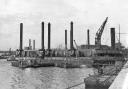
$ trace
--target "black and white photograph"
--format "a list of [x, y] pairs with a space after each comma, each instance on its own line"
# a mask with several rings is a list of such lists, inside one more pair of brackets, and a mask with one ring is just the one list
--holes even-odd
[[0, 89], [128, 89], [128, 26], [128, 0], [0, 0]]

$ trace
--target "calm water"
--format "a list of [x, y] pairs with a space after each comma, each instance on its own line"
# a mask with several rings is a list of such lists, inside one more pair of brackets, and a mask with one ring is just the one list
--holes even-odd
[[[93, 74], [93, 70], [90, 68], [84, 68], [78, 69], [80, 68], [72, 69], [66, 69], [54, 67], [50, 67], [34, 68], [18, 69], [20, 68], [13, 67], [9, 64], [11, 63], [5, 60], [0, 60], [0, 89], [64, 89], [68, 87], [69, 86], [82, 82], [84, 78], [88, 76], [88, 74]], [[79, 86], [71, 89], [84, 89], [84, 84]]]

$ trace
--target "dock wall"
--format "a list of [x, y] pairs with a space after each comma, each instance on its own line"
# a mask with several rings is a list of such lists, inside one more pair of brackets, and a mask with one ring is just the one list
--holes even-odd
[[125, 65], [124, 65], [122, 69], [117, 76], [109, 88], [110, 89], [128, 89], [128, 60]]

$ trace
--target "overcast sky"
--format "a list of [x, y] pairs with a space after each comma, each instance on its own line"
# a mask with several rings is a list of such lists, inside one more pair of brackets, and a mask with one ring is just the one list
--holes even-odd
[[[15, 49], [19, 48], [19, 31], [20, 31], [19, 27], [19, 23], [23, 21], [24, 27], [23, 26], [24, 34], [24, 46], [28, 46], [28, 39], [35, 39], [36, 41], [36, 48], [40, 48], [41, 44], [41, 22], [44, 21], [45, 23], [45, 46], [47, 49], [47, 26], [48, 22], [51, 22], [51, 44], [52, 48], [58, 47], [60, 44], [64, 45], [64, 30], [67, 29], [68, 31], [68, 47], [70, 42], [69, 43], [70, 22], [73, 21], [74, 23], [74, 39], [77, 41], [75, 42], [79, 45], [88, 43], [87, 42], [87, 37], [86, 32], [87, 34], [87, 29], [90, 29], [90, 34], [91, 44], [94, 44], [94, 41], [96, 32], [107, 16], [108, 18], [109, 16], [107, 24], [103, 33], [102, 40], [102, 44], [105, 44], [110, 45], [110, 30], [111, 26], [116, 28], [116, 32], [118, 33], [118, 26], [120, 23], [121, 29], [121, 33], [128, 33], [128, 1], [126, 0], [0, 0], [0, 50], [6, 50], [10, 48]], [[128, 34], [121, 34], [121, 40], [122, 44], [128, 47]], [[116, 42], [118, 39], [118, 34], [116, 34]]]

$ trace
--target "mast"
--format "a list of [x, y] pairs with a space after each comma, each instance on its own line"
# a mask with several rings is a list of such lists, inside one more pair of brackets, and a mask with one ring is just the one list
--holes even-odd
[[120, 42], [120, 23], [119, 25], [119, 44]]
[[119, 26], [119, 50], [121, 48], [120, 37], [120, 23]]

